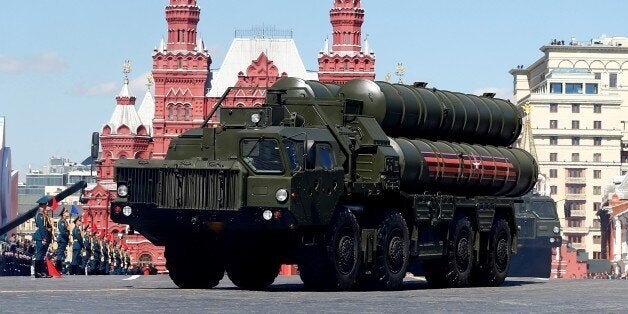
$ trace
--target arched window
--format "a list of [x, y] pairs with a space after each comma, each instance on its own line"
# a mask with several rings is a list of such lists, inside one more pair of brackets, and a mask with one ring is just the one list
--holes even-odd
[[184, 113], [183, 112], [183, 107], [182, 109], [181, 105], [178, 105], [176, 109], [176, 120], [178, 121], [182, 121]]
[[173, 120], [174, 118], [174, 111], [173, 104], [169, 104], [168, 107], [168, 120]]
[[186, 105], [185, 108], [185, 121], [190, 121], [191, 119], [191, 110], [190, 105]]
[[144, 265], [148, 265], [152, 263], [152, 257], [151, 255], [147, 253], [144, 253], [140, 255], [139, 260], [139, 265], [144, 266]]

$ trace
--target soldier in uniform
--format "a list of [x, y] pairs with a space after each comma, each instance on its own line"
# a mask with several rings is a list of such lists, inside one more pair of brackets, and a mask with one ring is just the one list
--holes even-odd
[[114, 256], [114, 275], [122, 275], [122, 262], [121, 247], [119, 242], [116, 246]]
[[101, 250], [102, 256], [100, 265], [99, 269], [99, 273], [102, 275], [108, 275], [109, 261], [109, 243], [108, 239], [106, 237], [102, 240], [101, 245]]
[[129, 250], [125, 249], [124, 256], [124, 270], [125, 275], [129, 273], [129, 269], [131, 266], [130, 256], [128, 251]]
[[92, 256], [90, 261], [90, 265], [91, 275], [98, 275], [99, 273], [99, 268], [102, 256], [101, 255], [101, 246], [99, 237], [99, 233], [95, 233], [93, 238], [92, 239]]
[[47, 274], [46, 266], [44, 261], [52, 236], [52, 225], [49, 220], [47, 205], [49, 201], [48, 197], [44, 196], [37, 201], [39, 205], [39, 210], [35, 217], [35, 221], [37, 229], [33, 236], [35, 243], [35, 250], [33, 258], [35, 277], [38, 278], [50, 278], [51, 276]]
[[89, 230], [89, 225], [85, 227], [84, 248], [82, 262], [81, 267], [83, 270], [83, 274], [87, 275], [90, 274], [90, 264], [92, 256], [92, 243], [91, 230]]
[[81, 231], [81, 218], [79, 217], [74, 220], [74, 227], [72, 231], [73, 242], [72, 247], [72, 257], [70, 269], [70, 274], [75, 275], [80, 274], [80, 266], [82, 261], [81, 252], [84, 246]]
[[57, 241], [56, 258], [56, 263], [55, 267], [61, 274], [63, 271], [63, 266], [66, 259], [67, 246], [69, 241], [70, 233], [69, 224], [68, 220], [69, 214], [64, 207], [61, 211], [59, 220], [57, 225], [58, 229]]

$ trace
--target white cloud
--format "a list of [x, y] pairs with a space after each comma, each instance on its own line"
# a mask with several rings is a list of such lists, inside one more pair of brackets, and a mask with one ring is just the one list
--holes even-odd
[[512, 101], [513, 94], [512, 90], [507, 88], [490, 87], [486, 87], [484, 88], [480, 88], [473, 91], [472, 94], [477, 95], [481, 95], [484, 93], [494, 93], [497, 95], [494, 97]]
[[51, 72], [63, 70], [68, 67], [66, 64], [61, 58], [57, 52], [47, 52], [28, 57], [22, 58], [4, 55], [0, 55], [0, 73], [21, 74], [31, 72]]
[[117, 87], [117, 82], [113, 81], [101, 83], [91, 86], [85, 86], [81, 85], [74, 87], [73, 92], [75, 94], [85, 96], [94, 96], [106, 94], [115, 94], [117, 91], [118, 85]]
[[[121, 76], [119, 80], [100, 83], [90, 86], [78, 85], [73, 88], [73, 94], [85, 96], [111, 95], [113, 100], [120, 91], [123, 85], [123, 79]], [[129, 82], [129, 87], [131, 94], [137, 97], [143, 96], [146, 90], [147, 76], [150, 72], [146, 72], [134, 78], [131, 78]], [[154, 94], [154, 86], [151, 90]]]

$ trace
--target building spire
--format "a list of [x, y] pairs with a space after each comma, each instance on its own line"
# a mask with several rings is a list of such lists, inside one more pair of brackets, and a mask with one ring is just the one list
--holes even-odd
[[323, 49], [322, 48], [321, 53], [325, 54], [329, 54], [330, 53], [329, 46], [329, 39], [327, 36], [326, 39], [325, 38]]
[[334, 0], [334, 6], [330, 11], [330, 17], [333, 30], [333, 45], [332, 50], [335, 52], [357, 52], [361, 51], [361, 28], [364, 21], [364, 10], [361, 6], [360, 0]]
[[168, 24], [168, 39], [167, 50], [194, 51], [197, 45], [197, 28], [200, 17], [200, 9], [197, 5], [197, 0], [170, 0], [170, 4], [166, 8], [166, 20]]
[[366, 35], [366, 37], [364, 41], [363, 50], [363, 54], [369, 56], [367, 55], [371, 55], [370, 46], [369, 48], [368, 39], [368, 35]]
[[119, 94], [118, 97], [132, 97], [129, 87], [129, 80], [128, 75], [131, 71], [131, 65], [129, 60], [125, 60], [124, 64], [123, 65], [124, 81], [122, 89]]

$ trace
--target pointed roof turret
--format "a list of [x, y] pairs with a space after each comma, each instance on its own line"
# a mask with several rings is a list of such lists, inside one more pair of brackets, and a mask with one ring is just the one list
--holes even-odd
[[117, 105], [111, 117], [105, 127], [109, 126], [111, 134], [117, 134], [120, 127], [125, 126], [129, 129], [129, 134], [136, 134], [142, 125], [141, 120], [135, 108], [135, 104], [136, 98], [130, 93], [128, 75], [131, 71], [130, 61], [126, 60], [123, 67], [124, 79], [123, 86], [119, 94], [116, 98]]
[[322, 54], [328, 54], [330, 53], [329, 46], [329, 38], [327, 37], [324, 42], [324, 45], [322, 50], [321, 51]]
[[155, 101], [153, 96], [151, 92], [151, 88], [153, 84], [153, 78], [151, 74], [148, 74], [146, 86], [147, 86], [146, 92], [141, 104], [138, 110], [138, 114], [142, 123], [147, 129], [148, 135], [152, 136], [153, 131], [153, 127], [152, 122], [154, 118], [155, 105]]
[[363, 54], [366, 55], [371, 55], [370, 46], [369, 48], [368, 39], [368, 35], [367, 35], [364, 41], [363, 50]]

